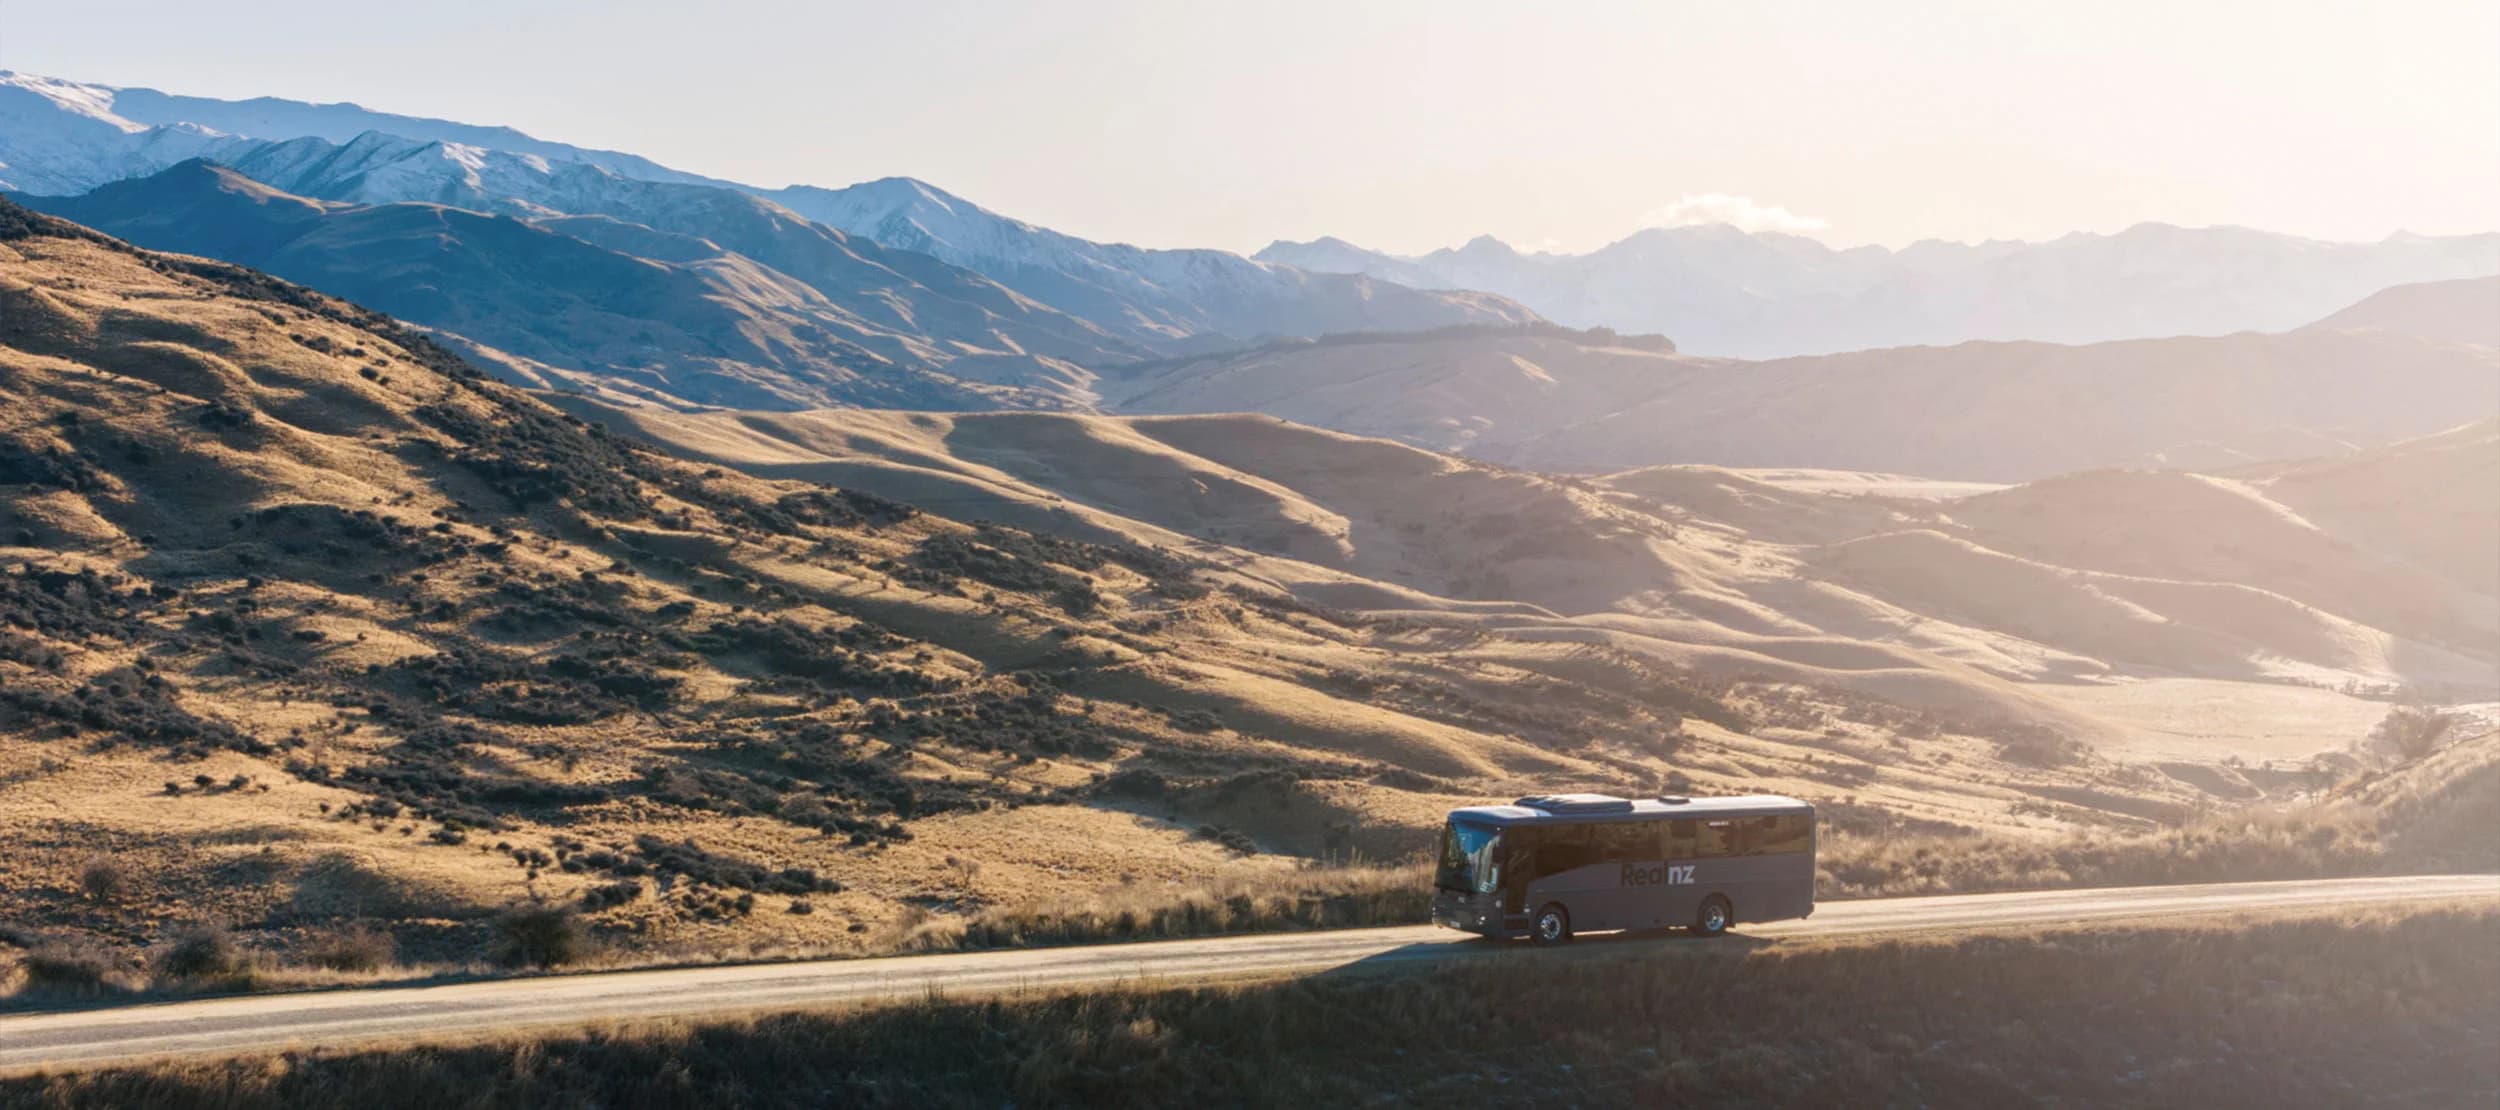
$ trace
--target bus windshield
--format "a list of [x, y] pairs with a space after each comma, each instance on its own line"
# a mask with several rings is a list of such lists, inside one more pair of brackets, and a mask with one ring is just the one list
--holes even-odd
[[1499, 830], [1483, 825], [1454, 821], [1445, 826], [1440, 846], [1440, 860], [1436, 883], [1439, 888], [1472, 892], [1491, 889], [1493, 849]]

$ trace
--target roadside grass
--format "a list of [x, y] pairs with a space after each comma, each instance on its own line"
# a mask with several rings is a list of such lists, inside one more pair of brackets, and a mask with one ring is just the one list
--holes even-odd
[[1182, 938], [1236, 933], [1294, 931], [1413, 924], [1428, 921], [1432, 892], [1430, 867], [1419, 861], [1402, 864], [1346, 867], [1310, 866], [1180, 888], [1126, 885], [1062, 900], [992, 907], [963, 918], [928, 917], [906, 923], [886, 946], [890, 951], [917, 952]]
[[2282, 811], [2248, 811], [2198, 820], [2185, 826], [2136, 835], [2084, 832], [2053, 838], [1961, 837], [1918, 834], [1872, 837], [1828, 833], [1819, 849], [1818, 897], [1833, 899], [2066, 888], [2295, 879], [2356, 875], [2388, 870], [2393, 862], [2374, 816], [2356, 808], [2336, 806]]
[[[588, 933], [571, 907], [548, 905], [510, 911], [494, 921], [496, 961], [397, 961], [380, 922], [352, 922], [301, 937], [282, 947], [247, 949], [230, 937], [204, 949], [201, 932], [176, 935], [148, 950], [5, 932], [0, 942], [0, 1011], [202, 995], [462, 979], [564, 968], [591, 970], [847, 957], [1168, 939], [1229, 934], [1420, 924], [1429, 921], [1431, 866], [1419, 859], [1390, 864], [1308, 865], [1190, 885], [1140, 883], [987, 907], [963, 916], [911, 911], [863, 948], [745, 947], [726, 952], [640, 945]], [[2153, 833], [2127, 835], [2090, 831], [2052, 837], [1825, 834], [1819, 849], [1818, 898], [1834, 899], [2067, 888], [2315, 878], [2426, 870], [2500, 870], [2500, 844], [2483, 833], [2492, 769], [2462, 780], [2472, 789], [2411, 790], [2399, 779], [2374, 780], [2340, 798], [2291, 808], [2239, 810]]]
[[[1414, 858], [1397, 863], [1306, 864], [1189, 885], [1139, 883], [986, 907], [962, 916], [912, 911], [862, 948], [754, 947], [720, 950], [644, 944], [587, 934], [569, 906], [517, 907], [492, 923], [498, 962], [398, 960], [386, 920], [345, 921], [291, 936], [284, 945], [255, 948], [215, 930], [178, 932], [148, 950], [0, 927], [0, 1011], [230, 993], [469, 979], [559, 967], [598, 970], [1118, 942], [1231, 934], [1417, 924], [1428, 921], [1431, 865]], [[2426, 871], [2500, 871], [2500, 840], [2488, 835], [2489, 816], [2500, 803], [2500, 745], [2486, 737], [2392, 769], [2357, 776], [2318, 801], [2231, 810], [2151, 833], [2080, 832], [2035, 838], [1826, 831], [1819, 846], [1818, 898], [1831, 899], [2066, 888], [2314, 878]]]
[[224, 994], [460, 980], [562, 969], [587, 971], [874, 956], [1028, 946], [1087, 944], [1247, 933], [1415, 924], [1428, 920], [1431, 870], [1421, 861], [1386, 865], [1309, 865], [1191, 885], [1131, 884], [1050, 901], [994, 906], [962, 918], [911, 912], [865, 949], [743, 947], [727, 953], [679, 947], [637, 946], [593, 935], [573, 907], [551, 904], [514, 907], [493, 919], [492, 959], [457, 963], [397, 960], [390, 934], [375, 921], [353, 921], [315, 931], [284, 947], [251, 949], [224, 928], [188, 927], [145, 949], [0, 932], [0, 1012]]
[[2060, 888], [2293, 879], [2426, 871], [2500, 872], [2500, 839], [2490, 835], [2491, 814], [2500, 811], [2500, 738], [2484, 736], [2400, 765], [2355, 776], [2318, 799], [2290, 805], [2253, 806], [2201, 817], [2173, 828], [2135, 835], [2088, 831], [2055, 838], [1961, 837], [1915, 834], [1868, 836], [1828, 832], [1820, 845], [1818, 897], [1842, 898]]
[[1350, 971], [1253, 985], [918, 1001], [869, 1009], [720, 1022], [682, 1022], [455, 1046], [257, 1057], [0, 1080], [0, 1103], [37, 1107], [444, 1106], [1022, 1106], [1446, 1104], [1543, 1107], [1739, 1103], [1785, 1105], [2489, 1105], [2500, 1086], [2500, 909], [2485, 906], [2382, 909], [2283, 919], [1949, 934], [1914, 939], [1579, 945], [1560, 952], [1518, 951], [1399, 976]]

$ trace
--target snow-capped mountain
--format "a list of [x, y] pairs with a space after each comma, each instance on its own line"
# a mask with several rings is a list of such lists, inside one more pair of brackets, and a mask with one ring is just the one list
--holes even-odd
[[797, 212], [835, 227], [972, 268], [1145, 342], [1172, 342], [1210, 333], [1232, 336], [1305, 335], [1368, 330], [1412, 330], [1454, 323], [1525, 323], [1535, 317], [1500, 298], [1453, 292], [1422, 292], [1373, 276], [1317, 272], [1215, 250], [1163, 250], [1088, 241], [1005, 216], [920, 181], [896, 176], [837, 190], [800, 186], [768, 194]]
[[637, 156], [540, 140], [514, 130], [271, 98], [225, 101], [0, 72], [0, 189], [32, 195], [71, 195], [201, 157], [293, 194], [362, 203], [424, 202], [534, 218], [592, 213], [696, 237], [737, 239], [724, 245], [778, 267], [753, 235], [765, 229], [780, 237], [810, 221], [885, 245], [888, 265], [930, 267], [901, 259], [907, 252], [944, 260], [1000, 283], [1032, 309], [1073, 314], [1110, 341], [1088, 358], [1221, 348], [1264, 337], [1533, 321], [1536, 315], [1499, 297], [1469, 292], [1412, 290], [1360, 275], [1312, 273], [1214, 250], [1164, 251], [1090, 242], [1002, 216], [917, 182], [894, 178], [838, 191], [804, 186], [769, 191], [670, 169]]
[[[1124, 351], [1115, 339], [966, 272], [915, 254], [918, 264], [884, 266], [885, 249], [788, 216], [783, 233], [749, 236], [789, 270], [706, 239], [600, 215], [522, 217], [412, 200], [357, 203], [288, 193], [229, 167], [194, 159], [148, 177], [112, 183], [75, 197], [26, 198], [30, 204], [141, 245], [230, 260], [331, 292], [472, 344], [487, 361], [524, 380], [635, 400], [758, 408], [804, 408], [843, 404], [936, 409], [1079, 407], [1091, 402], [1065, 353], [1085, 352], [1093, 360]], [[302, 167], [301, 180], [324, 185], [318, 166], [353, 170], [349, 147]], [[935, 267], [936, 289], [903, 271]], [[714, 190], [761, 211], [772, 206], [743, 194]], [[392, 173], [361, 178], [351, 172], [341, 181], [399, 181]], [[714, 225], [753, 233], [727, 216]]]
[[1125, 361], [1151, 352], [1083, 320], [968, 270], [816, 223], [745, 191], [709, 185], [639, 180], [597, 165], [368, 132], [341, 146], [319, 138], [299, 138], [228, 152], [225, 164], [251, 179], [303, 197], [368, 204], [419, 202], [534, 219], [568, 215], [601, 216], [715, 244], [799, 279], [883, 326], [980, 348], [998, 347], [1084, 362]]
[[1525, 253], [1489, 237], [1415, 257], [1391, 256], [1334, 239], [1273, 243], [1256, 257], [1314, 270], [1360, 273], [1417, 286], [1477, 289], [1503, 294], [1562, 324], [1666, 332], [1688, 353], [1761, 358], [1910, 345], [2026, 339], [2068, 343], [2290, 329], [2390, 285], [2500, 273], [2500, 233], [2436, 238], [2399, 234], [2375, 243], [2331, 243], [2234, 227], [2188, 228], [2146, 223], [2115, 234], [2071, 234], [2048, 242], [1920, 243], [1898, 250], [1869, 246], [1838, 250], [1806, 237], [1712, 225], [1646, 230], [1588, 254]]
[[317, 104], [266, 97], [235, 101], [167, 94], [153, 89], [116, 87], [0, 70], [0, 189], [36, 195], [69, 195], [199, 156], [218, 160], [269, 140], [312, 138], [343, 146], [368, 133], [598, 167], [624, 178], [729, 187], [732, 183], [674, 170], [635, 155], [544, 141], [507, 127], [483, 126], [373, 111], [351, 103]]
[[0, 70], [0, 191], [61, 194], [82, 192], [110, 181], [153, 172], [191, 157], [216, 157], [249, 143], [197, 124], [149, 125], [114, 112], [114, 89]]

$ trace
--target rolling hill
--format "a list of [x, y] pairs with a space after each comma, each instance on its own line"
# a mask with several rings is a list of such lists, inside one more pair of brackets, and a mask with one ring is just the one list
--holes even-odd
[[[2500, 505], [2473, 496], [2500, 459], [2491, 425], [2242, 477], [2174, 471], [2094, 471], [1938, 500], [1783, 484], [1777, 477], [1707, 466], [1657, 466], [1586, 480], [1545, 476], [1260, 417], [1106, 418], [1069, 414], [669, 413], [573, 405], [574, 410], [679, 454], [772, 477], [830, 482], [1074, 538], [1194, 549], [1305, 601], [1554, 642], [1599, 643], [1671, 666], [1845, 689], [1919, 710], [2025, 721], [2121, 752], [2302, 756], [2366, 728], [2379, 710], [2337, 691], [2401, 687], [2442, 700], [2490, 698], [2500, 660], [2500, 588], [2469, 570], [2500, 562]], [[2237, 706], [2240, 719], [2206, 721], [2184, 736], [2166, 719], [2197, 700]], [[2426, 496], [2386, 487], [2419, 481]]]
[[2400, 285], [2385, 289], [2310, 325], [2323, 330], [2380, 329], [2439, 342], [2471, 343], [2487, 347], [2500, 347], [2500, 276]]
[[1365, 337], [1367, 341], [1275, 344], [1260, 350], [1113, 368], [1098, 386], [1105, 411], [1135, 414], [1250, 412], [1536, 469], [1590, 472], [1672, 463], [1831, 468], [1994, 482], [2021, 481], [2097, 467], [2213, 468], [2326, 454], [2424, 435], [2500, 410], [2500, 353], [2384, 331], [2301, 330], [2284, 334], [2123, 341], [2074, 347], [2042, 343], [1969, 343], [1947, 348], [1912, 347], [1750, 363], [1635, 348], [1584, 337], [1495, 333]]
[[[34, 934], [138, 945], [181, 923], [213, 922], [270, 938], [378, 921], [413, 959], [474, 960], [505, 906], [574, 904], [611, 943], [643, 954], [801, 943], [828, 952], [876, 947], [919, 916], [1177, 881], [1291, 876], [1325, 850], [1395, 857], [1422, 844], [1451, 803], [1542, 788], [1769, 787], [1825, 800], [1834, 828], [2135, 829], [2204, 797], [2204, 787], [2046, 742], [2041, 727], [2092, 724], [1993, 675], [1893, 648], [1766, 633], [1680, 648], [1666, 630], [1704, 625], [1667, 607], [1577, 621], [1515, 600], [1471, 602], [1357, 574], [1386, 573], [1456, 593], [1609, 597], [1644, 558], [1692, 568], [1670, 600], [1688, 610], [1710, 599], [1736, 538], [1672, 540], [1601, 492], [1383, 444], [1234, 419], [1061, 426], [982, 416], [998, 462], [1020, 454], [1083, 470], [1063, 428], [1102, 429], [1108, 458], [1158, 454], [1178, 490], [1287, 447], [1367, 462], [1338, 488], [1240, 480], [1213, 516], [1274, 523], [1351, 570], [1189, 540], [1145, 543], [1108, 515], [1095, 543], [993, 523], [933, 495], [925, 511], [864, 491], [667, 457], [565, 416], [387, 317], [224, 262], [154, 253], [0, 202], [0, 837], [14, 864], [0, 903], [10, 945]], [[1499, 511], [1484, 527], [1366, 516], [1444, 484]], [[875, 415], [897, 451], [947, 418]], [[1369, 611], [1311, 604], [1301, 582], [1325, 580]], [[1547, 527], [1589, 532], [1564, 552], [1532, 552]], [[1519, 589], [1467, 577], [1501, 569], [1509, 548]], [[1605, 572], [1575, 586], [1578, 560]]]

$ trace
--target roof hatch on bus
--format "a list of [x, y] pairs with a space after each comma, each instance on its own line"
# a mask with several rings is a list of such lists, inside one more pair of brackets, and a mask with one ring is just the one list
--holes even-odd
[[1630, 813], [1634, 809], [1632, 801], [1607, 795], [1582, 793], [1531, 796], [1516, 800], [1515, 805], [1556, 814]]

